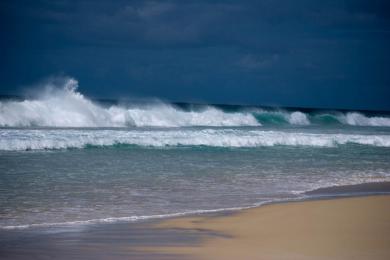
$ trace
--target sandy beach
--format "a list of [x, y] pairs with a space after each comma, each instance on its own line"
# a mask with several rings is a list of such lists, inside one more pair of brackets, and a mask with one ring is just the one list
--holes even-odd
[[161, 222], [155, 226], [159, 229], [168, 229], [189, 230], [193, 232], [220, 234], [207, 236], [198, 243], [189, 245], [141, 248], [142, 250], [164, 254], [185, 256], [196, 259], [390, 259], [390, 196], [370, 196], [362, 197], [285, 203], [269, 205], [240, 212], [232, 215], [216, 217], [209, 217], [205, 216], [177, 218]]
[[[331, 199], [312, 200], [271, 204], [242, 211], [208, 214], [149, 221], [49, 227], [9, 230], [0, 231], [0, 259], [7, 259], [48, 259], [221, 259], [368, 259], [390, 259], [390, 195], [384, 195], [389, 192], [390, 183], [374, 183], [368, 184], [322, 189], [310, 193], [317, 194], [333, 194]], [[383, 194], [376, 195], [336, 198], [336, 194], [342, 194], [346, 191], [353, 192], [359, 191], [362, 195], [366, 192]]]

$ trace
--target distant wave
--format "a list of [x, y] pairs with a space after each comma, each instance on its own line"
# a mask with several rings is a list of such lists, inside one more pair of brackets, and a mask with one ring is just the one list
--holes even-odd
[[341, 123], [350, 125], [365, 126], [390, 126], [390, 118], [382, 117], [368, 117], [362, 114], [355, 112], [351, 112], [344, 115], [340, 115], [336, 117]]
[[123, 130], [62, 130], [58, 129], [50, 130], [26, 130], [2, 129], [0, 132], [0, 150], [32, 150], [51, 149], [84, 148], [90, 146], [134, 145], [148, 147], [202, 146], [219, 147], [251, 147], [274, 146], [278, 145], [289, 146], [332, 147], [348, 144], [356, 144], [383, 147], [390, 147], [390, 135], [335, 134], [298, 133], [277, 131], [244, 130], [236, 129], [210, 129], [196, 130], [192, 129], [162, 130], [133, 130], [129, 131]]
[[356, 126], [375, 126], [390, 127], [390, 118], [377, 116], [369, 117], [361, 113], [355, 112], [351, 112], [343, 113], [339, 112], [327, 113], [316, 113], [310, 114], [297, 111], [292, 112], [279, 110], [279, 111], [262, 110], [258, 110], [252, 113], [259, 123], [263, 125], [281, 125], [285, 124], [296, 125], [308, 125], [312, 124], [323, 125], [327, 125], [338, 124]]
[[308, 113], [296, 111], [254, 109], [237, 109], [237, 111], [226, 111], [215, 106], [204, 106], [197, 109], [186, 110], [172, 104], [160, 103], [126, 106], [113, 105], [105, 106], [92, 101], [77, 91], [78, 83], [74, 78], [67, 78], [61, 83], [48, 83], [36, 99], [30, 99], [22, 101], [0, 101], [0, 127], [114, 127], [142, 127], [146, 126], [153, 127], [213, 126], [217, 127], [224, 126], [250, 126], [273, 125], [297, 125], [302, 126], [314, 124], [324, 125], [333, 124], [339, 124], [357, 126], [375, 126], [390, 127], [390, 117], [378, 116], [370, 117], [358, 112]]

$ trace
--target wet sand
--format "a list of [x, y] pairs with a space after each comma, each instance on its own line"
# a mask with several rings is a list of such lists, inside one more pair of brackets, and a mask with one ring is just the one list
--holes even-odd
[[[320, 189], [307, 194], [321, 199], [307, 201], [272, 204], [237, 212], [229, 212], [141, 222], [66, 226], [0, 231], [0, 259], [272, 259], [390, 259], [390, 197], [389, 193], [390, 183], [367, 184]], [[328, 198], [330, 196], [350, 196], [354, 194], [360, 197]], [[383, 195], [362, 196], [378, 193]]]
[[230, 216], [218, 217], [194, 217], [173, 219], [161, 222], [156, 227], [163, 229], [193, 230], [195, 232], [200, 230], [224, 234], [224, 236], [204, 238], [199, 244], [187, 246], [160, 247], [144, 248], [144, 250], [151, 252], [168, 253], [172, 255], [179, 254], [196, 259], [356, 259], [390, 259], [390, 196], [370, 196], [368, 197], [361, 197], [287, 203], [269, 205], [244, 211]]

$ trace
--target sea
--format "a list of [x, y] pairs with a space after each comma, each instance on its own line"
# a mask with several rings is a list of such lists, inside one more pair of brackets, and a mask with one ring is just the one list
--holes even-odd
[[390, 116], [389, 112], [327, 109], [287, 108], [179, 103], [172, 103], [153, 100], [146, 102], [111, 101], [95, 100], [80, 93], [76, 79], [69, 78], [61, 84], [49, 84], [29, 98], [1, 98], [0, 103], [0, 230], [27, 229], [39, 227], [67, 227], [116, 222], [135, 222], [143, 220], [204, 213], [231, 211], [254, 207], [267, 203], [308, 199], [322, 194], [310, 191], [328, 187], [390, 181]]

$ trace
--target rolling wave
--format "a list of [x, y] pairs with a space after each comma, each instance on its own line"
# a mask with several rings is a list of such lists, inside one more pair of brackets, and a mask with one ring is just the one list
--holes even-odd
[[199, 111], [185, 111], [168, 104], [161, 103], [157, 104], [134, 107], [111, 106], [105, 107], [95, 103], [90, 100], [77, 91], [78, 84], [76, 80], [70, 78], [65, 81], [61, 87], [50, 85], [48, 86], [46, 92], [41, 94], [39, 99], [35, 100], [0, 102], [0, 126], [7, 127], [30, 127], [34, 126], [57, 127], [108, 127], [147, 126], [170, 127], [193, 126], [255, 126], [260, 125], [251, 113], [226, 113], [214, 107], [208, 106]]
[[374, 116], [370, 117], [358, 112], [305, 113], [300, 111], [253, 109], [238, 109], [234, 111], [226, 111], [222, 108], [214, 106], [204, 106], [197, 109], [186, 110], [174, 105], [161, 102], [147, 105], [121, 106], [117, 105], [105, 106], [92, 101], [77, 91], [78, 83], [74, 78], [67, 78], [61, 83], [48, 83], [43, 91], [39, 94], [37, 99], [29, 99], [22, 101], [0, 101], [0, 127], [122, 127], [172, 127], [195, 126], [213, 126], [217, 127], [236, 126], [287, 125], [294, 125], [303, 126], [315, 124], [320, 125], [338, 124], [356, 126], [375, 126], [390, 127], [390, 117], [382, 116]]
[[91, 146], [136, 145], [146, 147], [206, 146], [213, 147], [259, 147], [280, 145], [287, 146], [333, 147], [348, 144], [354, 144], [367, 145], [381, 147], [390, 147], [390, 135], [337, 134], [298, 133], [277, 131], [244, 130], [236, 129], [209, 129], [197, 130], [193, 129], [159, 130], [134, 130], [130, 131], [122, 130], [56, 130], [26, 130], [2, 129], [0, 132], [0, 150], [16, 151], [23, 150], [59, 149], [74, 148], [83, 148]]
[[311, 114], [298, 111], [293, 112], [285, 111], [276, 111], [258, 110], [252, 113], [259, 123], [263, 125], [309, 125], [313, 124], [318, 125], [327, 125], [338, 124], [354, 126], [361, 126], [390, 127], [390, 118], [382, 116], [376, 116], [370, 117], [358, 112], [351, 112], [343, 113], [339, 112], [325, 113], [315, 113]]
[[284, 124], [299, 125], [311, 125], [310, 121], [308, 117], [305, 113], [298, 111], [293, 112], [281, 111], [274, 111], [258, 110], [254, 110], [253, 114], [260, 124], [269, 125], [280, 125]]

